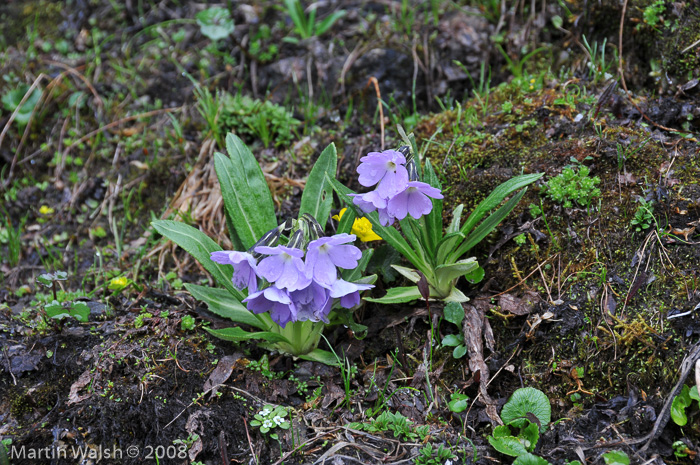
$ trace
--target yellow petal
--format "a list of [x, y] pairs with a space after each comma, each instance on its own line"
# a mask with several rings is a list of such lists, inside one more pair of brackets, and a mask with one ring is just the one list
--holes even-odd
[[348, 208], [344, 208], [340, 210], [339, 214], [332, 216], [332, 219], [339, 221], [341, 221], [340, 220], [347, 209]]

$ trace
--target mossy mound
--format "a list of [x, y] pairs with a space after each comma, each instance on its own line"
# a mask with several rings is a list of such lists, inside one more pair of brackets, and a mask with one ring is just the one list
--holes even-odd
[[[672, 134], [624, 116], [633, 110], [620, 101], [613, 105], [598, 101], [603, 89], [584, 89], [583, 84], [569, 82], [523, 93], [507, 83], [492, 92], [485, 118], [465, 119], [463, 115], [483, 111], [479, 98], [468, 102], [461, 108], [427, 118], [417, 127], [417, 136], [429, 141], [426, 155], [436, 167], [444, 188], [446, 206], [463, 203], [469, 212], [499, 184], [520, 173], [546, 172], [539, 184], [531, 188], [492, 241], [488, 240], [474, 252], [486, 270], [489, 292], [497, 294], [518, 286], [514, 293], [532, 289], [544, 297], [538, 313], [551, 312], [553, 316], [530, 333], [524, 320], [494, 312], [490, 315], [499, 350], [512, 351], [514, 344], [520, 347], [512, 361], [522, 376], [553, 395], [563, 410], [574, 407], [570, 396], [576, 389], [586, 402], [628, 394], [630, 389], [651, 394], [649, 386], [664, 392], [675, 382], [675, 373], [694, 334], [700, 333], [700, 326], [692, 317], [683, 323], [668, 317], [692, 308], [698, 299], [700, 250], [697, 246], [700, 211], [700, 190], [692, 180], [700, 178], [697, 140]], [[546, 195], [547, 184], [567, 167], [579, 172], [582, 165], [590, 169], [590, 177], [597, 177], [600, 194], [587, 205], [575, 204], [569, 209]], [[649, 226], [638, 231], [632, 221], [641, 205], [641, 198], [649, 205]], [[521, 230], [526, 240], [502, 242], [504, 236], [516, 237]], [[492, 359], [507, 359], [511, 353], [494, 353]], [[446, 211], [445, 223], [450, 220], [450, 211]], [[572, 85], [580, 87], [572, 94]]]

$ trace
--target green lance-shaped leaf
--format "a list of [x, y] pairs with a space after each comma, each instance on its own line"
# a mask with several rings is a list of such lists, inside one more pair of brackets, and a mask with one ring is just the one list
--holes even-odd
[[235, 230], [237, 237], [246, 249], [250, 247], [266, 232], [277, 226], [273, 201], [266, 181], [260, 166], [252, 153], [238, 137], [229, 133], [226, 138], [226, 144], [230, 159], [220, 153], [215, 153], [215, 166], [222, 192], [225, 207]]
[[436, 268], [436, 276], [437, 282], [441, 284], [448, 283], [457, 278], [473, 271], [479, 267], [478, 263], [474, 257], [461, 260], [455, 263], [445, 265], [441, 265]]
[[221, 339], [233, 342], [239, 342], [253, 339], [262, 340], [272, 343], [284, 342], [289, 343], [288, 339], [279, 333], [266, 331], [256, 332], [248, 332], [239, 327], [224, 328], [220, 330], [205, 328], [208, 332], [214, 336]]
[[221, 265], [212, 261], [210, 257], [211, 253], [223, 249], [205, 234], [191, 226], [179, 222], [168, 220], [158, 220], [151, 223], [158, 233], [171, 240], [190, 254], [211, 274], [218, 283], [229, 291], [237, 299], [242, 300], [245, 296], [237, 289], [233, 285], [231, 281], [233, 270], [231, 266]]
[[337, 230], [337, 234], [345, 233], [349, 234], [351, 233], [354, 222], [357, 217], [355, 210], [351, 208], [346, 208], [346, 209], [338, 223]]
[[452, 220], [450, 224], [446, 230], [446, 234], [456, 233], [460, 230], [461, 216], [464, 208], [464, 204], [459, 204], [453, 211], [453, 216]]
[[[465, 240], [449, 258], [448, 262], [455, 261], [465, 253], [475, 246], [497, 227], [500, 222], [510, 213], [520, 200], [526, 191], [524, 189], [514, 196], [495, 212], [492, 214], [467, 236]], [[461, 233], [466, 229], [463, 227]]]
[[342, 364], [342, 361], [339, 361], [336, 355], [331, 352], [317, 348], [312, 351], [306, 354], [298, 355], [300, 359], [318, 362], [323, 363], [330, 366], [338, 366]]
[[188, 283], [184, 286], [195, 298], [207, 304], [210, 311], [222, 317], [230, 319], [235, 322], [249, 325], [265, 331], [270, 327], [256, 315], [251, 312], [238, 300], [232, 296], [230, 292], [224, 289], [212, 288]]
[[409, 286], [407, 287], [396, 287], [388, 289], [386, 295], [380, 298], [376, 298], [364, 297], [364, 300], [382, 304], [395, 304], [408, 302], [423, 299], [417, 286]]
[[[429, 251], [434, 254], [436, 246], [443, 236], [443, 222], [442, 224], [443, 203], [443, 199], [431, 199], [433, 208], [425, 217], [425, 224], [426, 234], [429, 242], [428, 247]], [[423, 181], [436, 188], [441, 189], [439, 180], [429, 160], [426, 160]]]
[[464, 234], [457, 232], [449, 233], [442, 238], [439, 242], [437, 246], [436, 261], [437, 264], [446, 264], [448, 258], [456, 249], [458, 245], [462, 243], [465, 238]]
[[467, 235], [488, 212], [497, 206], [509, 195], [513, 192], [532, 183], [544, 175], [544, 173], [533, 174], [517, 176], [503, 183], [494, 189], [488, 197], [482, 201], [467, 219], [461, 229], [462, 234]]
[[406, 278], [412, 282], [416, 283], [422, 278], [416, 270], [398, 265], [392, 264], [391, 267], [393, 268]]
[[307, 179], [305, 187], [302, 196], [299, 215], [307, 213], [314, 217], [322, 227], [325, 227], [331, 209], [332, 201], [332, 189], [325, 176], [327, 176], [334, 179], [337, 167], [337, 154], [335, 146], [332, 142], [321, 154], [315, 163]]

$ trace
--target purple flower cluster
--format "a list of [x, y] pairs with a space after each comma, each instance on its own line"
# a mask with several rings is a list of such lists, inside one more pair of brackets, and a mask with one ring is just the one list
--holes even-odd
[[432, 201], [428, 198], [442, 199], [443, 197], [439, 189], [433, 187], [410, 176], [406, 166], [406, 158], [400, 151], [389, 150], [381, 152], [372, 152], [360, 159], [361, 163], [357, 169], [360, 184], [366, 187], [377, 186], [374, 190], [364, 194], [350, 194], [354, 197], [353, 203], [366, 213], [377, 210], [380, 222], [384, 226], [391, 224], [397, 219], [401, 220], [410, 214], [413, 218], [418, 219], [432, 210]]
[[[232, 282], [239, 289], [248, 288], [249, 294], [243, 301], [249, 310], [257, 314], [269, 311], [272, 320], [284, 328], [288, 322], [309, 320], [328, 322], [328, 317], [335, 299], [339, 299], [340, 306], [350, 309], [360, 303], [360, 291], [371, 289], [373, 285], [348, 282], [339, 278], [337, 268], [352, 269], [356, 267], [361, 256], [361, 251], [350, 243], [355, 240], [355, 235], [340, 234], [330, 237], [324, 237], [311, 241], [308, 245], [306, 253], [301, 249], [280, 245], [273, 247], [261, 245], [254, 248], [255, 253], [265, 256], [258, 262], [250, 252], [228, 251], [211, 252], [211, 259], [216, 263], [234, 266]], [[271, 285], [261, 290], [259, 279], [263, 279]]]

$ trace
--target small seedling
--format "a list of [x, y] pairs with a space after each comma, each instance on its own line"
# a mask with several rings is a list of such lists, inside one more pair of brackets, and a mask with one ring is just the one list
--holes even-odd
[[228, 9], [217, 7], [213, 7], [197, 13], [195, 17], [201, 33], [212, 41], [216, 41], [227, 37], [234, 32], [235, 26]]
[[63, 271], [57, 271], [54, 273], [46, 273], [42, 274], [35, 279], [37, 283], [52, 290], [54, 300], [57, 300], [57, 290], [56, 286], [58, 281], [63, 281], [67, 280], [67, 273]]
[[691, 406], [693, 399], [697, 401], [700, 406], [700, 396], [698, 392], [698, 386], [694, 386], [690, 388], [686, 385], [684, 385], [681, 391], [681, 393], [674, 398], [671, 407], [671, 417], [674, 422], [675, 423], [680, 426], [685, 426], [688, 421], [686, 409]]
[[465, 315], [463, 306], [456, 302], [448, 302], [444, 309], [444, 316], [445, 320], [457, 326], [460, 331], [456, 334], [450, 334], [445, 336], [442, 341], [442, 346], [453, 347], [453, 358], [458, 359], [462, 357], [466, 354], [467, 350], [462, 332], [462, 322]]
[[[252, 426], [259, 427], [261, 433], [266, 434], [278, 428], [285, 430], [289, 429], [291, 425], [287, 419], [288, 413], [287, 409], [281, 406], [265, 405], [262, 410], [256, 414], [250, 424]], [[277, 433], [273, 432], [268, 435], [272, 438], [278, 440], [279, 438]]]
[[430, 442], [419, 450], [418, 455], [414, 459], [414, 465], [441, 465], [449, 463], [458, 457], [448, 448], [441, 444], [440, 444], [436, 450]]
[[[300, 0], [284, 0], [285, 9], [295, 26], [294, 32], [303, 40], [316, 36], [320, 36], [326, 32], [340, 19], [346, 14], [346, 10], [339, 10], [334, 12], [322, 20], [317, 21], [316, 14], [317, 4], [311, 5], [307, 10], [309, 11], [308, 16]], [[300, 39], [296, 37], [285, 37], [283, 40], [290, 43], [299, 43]]]
[[640, 197], [638, 200], [640, 204], [637, 208], [634, 216], [630, 222], [632, 227], [634, 227], [637, 232], [648, 229], [652, 224], [654, 222], [654, 218], [652, 210], [653, 201], [648, 201], [645, 199]]
[[385, 411], [370, 423], [351, 423], [347, 426], [352, 429], [363, 430], [371, 433], [392, 431], [395, 438], [413, 442], [419, 440], [423, 440], [429, 435], [429, 425], [415, 427], [412, 421], [408, 419], [399, 412], [395, 413], [389, 411]]
[[468, 406], [469, 396], [465, 394], [459, 393], [451, 393], [451, 399], [448, 405], [449, 410], [455, 413], [460, 413], [464, 411]]
[[27, 84], [22, 84], [14, 89], [6, 93], [2, 97], [2, 102], [5, 109], [11, 113], [16, 111], [15, 121], [20, 128], [25, 127], [28, 123], [33, 112], [42, 94], [41, 89], [35, 88], [31, 94], [24, 99], [30, 88]]
[[184, 315], [181, 320], [181, 330], [186, 331], [194, 329], [196, 324], [195, 318], [189, 315]]

